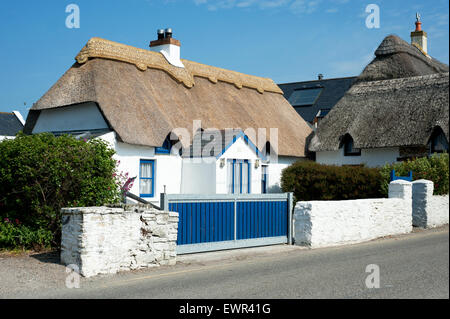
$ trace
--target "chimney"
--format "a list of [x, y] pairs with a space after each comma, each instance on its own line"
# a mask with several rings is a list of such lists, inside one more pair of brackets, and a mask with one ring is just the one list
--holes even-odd
[[422, 30], [422, 24], [420, 20], [421, 16], [417, 12], [416, 14], [416, 21], [415, 23], [416, 27], [415, 31], [411, 32], [411, 44], [415, 44], [418, 46], [428, 55], [427, 48], [427, 34], [426, 32]]
[[178, 67], [184, 68], [184, 66], [180, 59], [180, 46], [181, 46], [180, 42], [172, 37], [173, 33], [171, 28], [164, 29], [166, 30], [160, 29], [157, 30], [157, 40], [151, 41], [150, 44], [150, 50], [152, 51], [161, 53], [171, 65]]
[[318, 74], [318, 78], [319, 82], [321, 79], [322, 81], [324, 77], [323, 74]]

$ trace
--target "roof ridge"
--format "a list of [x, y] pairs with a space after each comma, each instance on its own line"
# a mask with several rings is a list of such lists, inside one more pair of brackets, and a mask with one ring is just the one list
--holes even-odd
[[[364, 93], [370, 91], [380, 90], [380, 88], [385, 91], [396, 89], [400, 86], [406, 86], [413, 87], [422, 86], [422, 87], [434, 84], [448, 83], [449, 72], [444, 73], [440, 73], [408, 77], [391, 79], [380, 80], [365, 82], [361, 82], [353, 85], [347, 93], [356, 95], [362, 92], [360, 91], [364, 89]], [[434, 78], [438, 81], [431, 82]], [[448, 81], [442, 81], [445, 77]]]
[[84, 64], [91, 58], [98, 58], [109, 59], [134, 64], [139, 70], [144, 71], [148, 68], [158, 69], [166, 72], [179, 83], [183, 83], [188, 88], [192, 88], [195, 84], [194, 76], [202, 77], [208, 79], [213, 83], [220, 81], [233, 84], [239, 89], [246, 87], [256, 90], [261, 93], [265, 91], [282, 94], [284, 92], [270, 79], [246, 74], [221, 68], [211, 66], [183, 59], [186, 68], [176, 67], [168, 63], [162, 54], [143, 49], [96, 37], [90, 39], [76, 57], [78, 64]]
[[318, 82], [335, 80], [354, 79], [358, 78], [357, 74], [356, 76], [337, 77], [335, 78], [325, 78], [321, 80], [315, 79], [317, 80], [308, 80], [302, 81], [290, 82], [278, 83], [278, 85], [286, 85], [297, 84], [314, 82]]

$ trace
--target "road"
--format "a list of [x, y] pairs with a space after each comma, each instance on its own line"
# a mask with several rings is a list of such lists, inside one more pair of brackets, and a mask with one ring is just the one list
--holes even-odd
[[[447, 226], [444, 230], [421, 231], [406, 235], [372, 241], [367, 243], [334, 248], [308, 249], [290, 246], [265, 248], [234, 253], [216, 253], [216, 259], [211, 261], [212, 254], [200, 254], [182, 257], [176, 266], [83, 279], [79, 289], [68, 289], [64, 287], [29, 291], [16, 291], [13, 296], [3, 296], [17, 298], [143, 298], [270, 298], [449, 298], [449, 234]], [[372, 274], [366, 272], [366, 266], [374, 264], [379, 267], [380, 288], [366, 288], [366, 277]], [[250, 253], [257, 250], [261, 253]]]

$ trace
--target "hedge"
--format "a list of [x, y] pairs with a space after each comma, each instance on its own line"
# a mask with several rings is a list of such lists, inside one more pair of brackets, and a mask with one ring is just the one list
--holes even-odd
[[295, 163], [282, 171], [281, 184], [283, 192], [293, 192], [297, 201], [326, 200], [365, 199], [370, 198], [384, 198], [388, 196], [388, 187], [390, 180], [390, 173], [394, 168], [397, 176], [406, 176], [412, 169], [413, 173], [413, 180], [426, 179], [434, 182], [434, 195], [444, 195], [449, 193], [449, 156], [447, 152], [442, 154], [435, 154], [430, 157], [426, 157], [388, 165], [380, 168], [370, 168], [362, 166], [339, 166], [323, 165], [310, 161], [302, 161]]
[[73, 137], [66, 135], [58, 137], [48, 133], [32, 135], [25, 135], [20, 133], [15, 139], [0, 141], [0, 225], [2, 233], [0, 241], [0, 248], [10, 247], [15, 248], [32, 248], [37, 246], [48, 247], [59, 247], [60, 243], [61, 222], [60, 209], [64, 207], [85, 206], [97, 206], [120, 201], [121, 191], [116, 171], [116, 161], [112, 158], [114, 151], [108, 148], [107, 144], [100, 140], [79, 140]]
[[434, 195], [444, 195], [449, 193], [449, 153], [443, 153], [441, 154], [434, 154], [430, 157], [420, 158], [403, 162], [387, 165], [381, 168], [381, 172], [384, 181], [382, 187], [383, 194], [387, 195], [390, 178], [390, 173], [394, 168], [397, 176], [407, 176], [411, 170], [413, 173], [413, 180], [426, 179], [434, 182]]
[[383, 180], [379, 169], [360, 166], [339, 166], [323, 165], [310, 161], [299, 161], [283, 170], [281, 180], [281, 185], [283, 192], [293, 192], [296, 201], [327, 200], [342, 200], [372, 198], [377, 198], [384, 197], [382, 189]]

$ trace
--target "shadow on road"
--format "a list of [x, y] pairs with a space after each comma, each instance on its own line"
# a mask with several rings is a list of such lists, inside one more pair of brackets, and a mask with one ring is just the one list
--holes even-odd
[[49, 251], [51, 252], [39, 253], [37, 253], [29, 256], [39, 261], [44, 263], [61, 264], [60, 257], [60, 251]]

